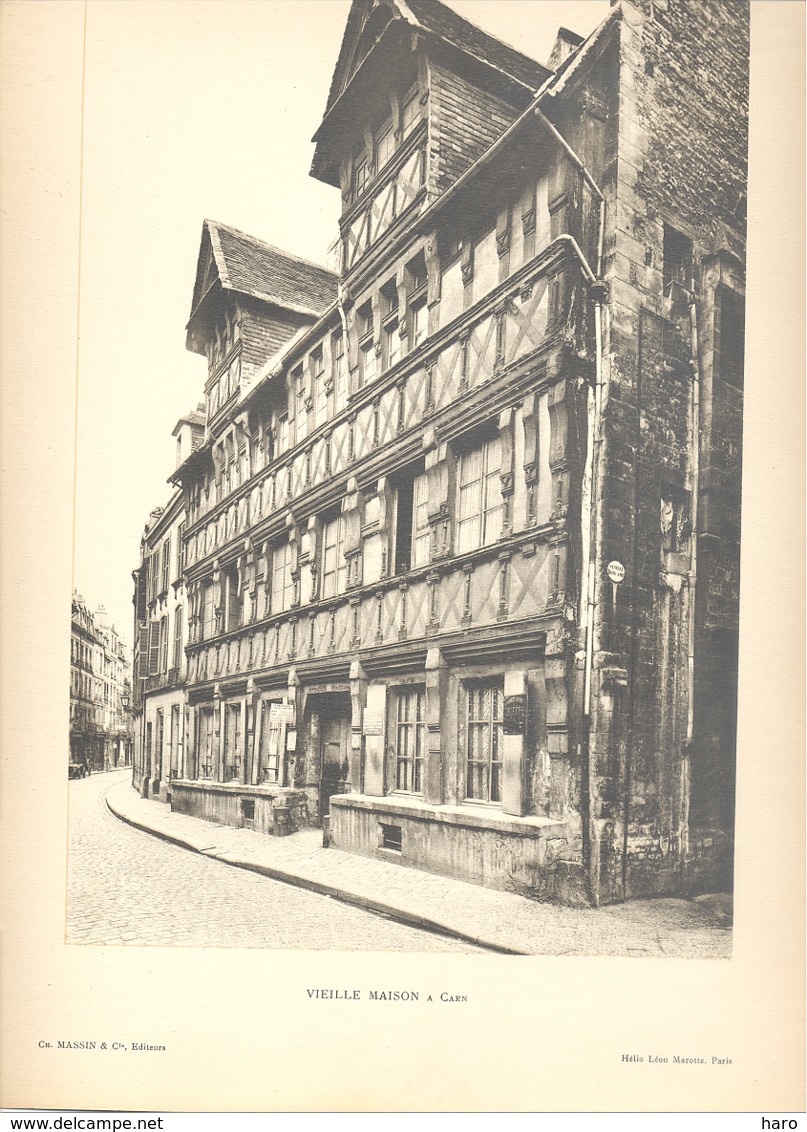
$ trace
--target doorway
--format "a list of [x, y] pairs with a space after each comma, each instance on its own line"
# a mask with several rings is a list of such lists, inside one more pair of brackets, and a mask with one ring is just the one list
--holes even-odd
[[329, 816], [330, 800], [333, 795], [350, 792], [350, 769], [351, 704], [349, 695], [340, 693], [317, 696], [316, 710], [319, 720], [320, 764], [321, 769], [320, 788], [320, 820]]

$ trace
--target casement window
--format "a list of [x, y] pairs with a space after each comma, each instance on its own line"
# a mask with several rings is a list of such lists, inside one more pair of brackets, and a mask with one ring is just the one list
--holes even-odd
[[169, 638], [169, 621], [167, 615], [161, 619], [160, 626], [160, 672], [165, 674], [168, 670]]
[[395, 694], [395, 790], [418, 794], [423, 794], [424, 763], [426, 744], [425, 711], [425, 689], [421, 688], [400, 689]]
[[179, 605], [175, 607], [174, 622], [174, 636], [173, 659], [173, 667], [177, 669], [181, 668], [183, 653], [182, 641], [183, 639], [183, 607]]
[[238, 781], [241, 775], [242, 755], [241, 704], [226, 704], [225, 709], [225, 736], [224, 749], [225, 779], [231, 781]]
[[164, 752], [164, 709], [158, 708], [155, 714], [155, 723], [156, 727], [155, 736], [155, 747], [154, 751], [155, 761], [154, 772], [155, 778], [161, 778]]
[[345, 588], [346, 572], [347, 568], [344, 557], [344, 520], [340, 514], [322, 525], [322, 596], [327, 597], [343, 592]]
[[348, 370], [345, 346], [345, 337], [343, 332], [339, 331], [332, 336], [333, 389], [334, 403], [334, 414], [338, 413], [347, 405], [348, 389]]
[[378, 130], [375, 137], [375, 172], [380, 171], [392, 157], [395, 147], [395, 142], [392, 119], [388, 117]]
[[262, 781], [270, 783], [276, 783], [280, 781], [282, 753], [283, 726], [279, 719], [273, 717], [271, 711], [272, 704], [264, 700], [261, 705], [260, 743], [261, 775]]
[[288, 414], [283, 412], [278, 418], [277, 424], [278, 446], [279, 453], [285, 452], [290, 448], [291, 435]]
[[419, 123], [421, 119], [420, 96], [420, 92], [416, 84], [406, 95], [403, 102], [401, 116], [402, 138], [408, 137], [413, 131]]
[[223, 600], [223, 612], [224, 616], [223, 631], [228, 632], [238, 629], [241, 614], [240, 581], [237, 565], [234, 563], [222, 570]]
[[466, 799], [500, 804], [502, 784], [503, 679], [469, 684], [466, 689]]
[[211, 779], [213, 775], [215, 758], [214, 753], [214, 712], [212, 708], [202, 708], [199, 713], [198, 724], [199, 776], [203, 778]]
[[425, 339], [428, 333], [427, 276], [424, 253], [419, 253], [407, 266], [406, 274], [407, 286], [407, 316], [408, 346], [410, 350], [414, 348]]
[[398, 288], [394, 278], [381, 288], [382, 318], [382, 364], [385, 371], [394, 365], [400, 357], [399, 304]]
[[412, 568], [427, 564], [430, 559], [430, 548], [431, 534], [428, 518], [429, 504], [427, 475], [422, 472], [411, 471], [400, 477], [397, 483], [395, 498], [395, 551], [394, 562], [396, 574], [405, 572]]
[[425, 291], [427, 280], [427, 273], [424, 253], [420, 251], [407, 265], [406, 271], [407, 277], [407, 291], [410, 299], [419, 295]]
[[179, 704], [173, 704], [171, 710], [169, 736], [169, 748], [172, 753], [171, 758], [171, 764], [172, 770], [180, 771], [180, 752], [183, 745], [183, 737], [181, 733], [181, 708]]
[[430, 558], [431, 531], [429, 521], [429, 505], [428, 482], [427, 476], [424, 472], [415, 478], [413, 488], [413, 506], [411, 544], [411, 566], [415, 567], [427, 564]]
[[376, 378], [377, 372], [377, 359], [375, 350], [373, 309], [371, 302], [367, 302], [358, 311], [359, 370], [360, 384], [366, 385]]
[[292, 372], [292, 390], [294, 409], [294, 436], [293, 443], [298, 443], [308, 435], [308, 416], [306, 404], [307, 392], [304, 367], [300, 365]]
[[184, 542], [185, 522], [183, 521], [179, 523], [177, 530], [177, 549], [176, 572], [176, 581], [182, 578], [185, 568], [185, 546]]
[[168, 589], [169, 583], [170, 555], [170, 535], [163, 544], [162, 549], [161, 578], [161, 593], [166, 593]]
[[324, 423], [328, 415], [328, 401], [326, 388], [324, 354], [322, 344], [311, 352], [309, 360], [314, 401], [315, 428]]
[[353, 177], [353, 193], [355, 199], [364, 191], [370, 177], [369, 165], [366, 156], [359, 156], [354, 164]]
[[665, 223], [663, 243], [663, 280], [665, 297], [679, 300], [687, 298], [692, 288], [693, 262], [693, 248], [691, 239]]
[[215, 636], [216, 632], [216, 619], [214, 595], [214, 587], [212, 582], [207, 582], [202, 589], [202, 640], [208, 640]]
[[410, 329], [409, 338], [410, 348], [413, 349], [421, 343], [428, 335], [428, 309], [425, 298], [424, 298], [410, 305]]
[[273, 549], [272, 557], [271, 613], [275, 614], [290, 609], [293, 601], [294, 593], [294, 583], [291, 573], [291, 546], [286, 542], [280, 544]]
[[503, 510], [500, 475], [501, 463], [501, 441], [496, 437], [467, 452], [462, 453], [458, 458], [456, 510], [456, 543], [457, 553], [463, 553], [493, 543], [501, 537]]

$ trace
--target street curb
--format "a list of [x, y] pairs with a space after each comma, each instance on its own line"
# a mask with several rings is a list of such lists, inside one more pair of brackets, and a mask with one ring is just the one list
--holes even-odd
[[298, 888], [302, 888], [360, 908], [380, 914], [394, 921], [459, 940], [498, 953], [519, 956], [526, 956], [532, 953], [508, 947], [479, 936], [475, 936], [438, 921], [425, 918], [371, 897], [366, 897], [332, 885], [285, 871], [275, 867], [243, 859], [213, 850], [201, 850], [183, 838], [155, 828], [128, 815], [115, 808], [108, 798], [111, 789], [104, 794], [104, 801], [111, 814], [126, 824], [186, 850], [217, 860], [224, 864], [254, 872]]

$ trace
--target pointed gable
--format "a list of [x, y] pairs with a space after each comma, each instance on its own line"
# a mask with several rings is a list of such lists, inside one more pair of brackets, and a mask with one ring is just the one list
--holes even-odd
[[338, 277], [327, 268], [279, 249], [232, 227], [205, 219], [194, 287], [191, 317], [212, 286], [218, 281], [223, 288], [260, 299], [282, 308], [317, 317], [336, 299]]
[[[368, 106], [368, 91], [350, 96], [351, 88], [363, 86], [360, 76], [366, 72], [369, 59], [379, 57], [377, 69], [380, 73], [401, 48], [401, 29], [418, 35], [427, 52], [438, 49], [451, 52], [459, 67], [474, 68], [482, 76], [478, 81], [481, 86], [494, 85], [504, 99], [518, 103], [530, 97], [552, 74], [547, 68], [469, 22], [439, 0], [353, 0], [332, 80], [323, 121], [313, 138], [317, 146], [311, 170], [313, 176], [335, 186], [339, 184], [338, 165], [342, 155], [330, 143], [338, 119], [354, 113], [355, 108]], [[347, 102], [353, 109], [344, 109]]]
[[193, 352], [205, 353], [207, 340], [212, 333], [216, 312], [227, 308], [226, 295], [238, 296], [240, 305], [246, 304], [251, 309], [249, 334], [244, 328], [244, 354], [248, 353], [253, 340], [266, 339], [273, 349], [302, 326], [312, 323], [336, 300], [338, 276], [327, 268], [286, 252], [232, 227], [210, 220], [204, 220], [186, 342], [187, 348]]
[[394, 2], [373, 4], [372, 0], [355, 0], [350, 11], [329, 92], [326, 108], [326, 114], [349, 84], [351, 78], [393, 19], [402, 18], [400, 9]]

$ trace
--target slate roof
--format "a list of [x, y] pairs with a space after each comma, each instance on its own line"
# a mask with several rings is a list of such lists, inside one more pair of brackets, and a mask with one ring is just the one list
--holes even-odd
[[[537, 90], [551, 74], [550, 70], [468, 21], [439, 0], [396, 0], [394, 19], [403, 20], [411, 26], [453, 45], [464, 52], [505, 73], [532, 91]], [[332, 79], [326, 106], [326, 115], [337, 101], [343, 86], [345, 71], [349, 64], [349, 47], [357, 31], [363, 8], [358, 0], [354, 0], [348, 18], [338, 60]]]
[[[318, 316], [336, 300], [338, 276], [325, 267], [281, 250], [257, 238], [226, 225], [207, 219], [203, 225], [210, 238], [217, 270], [223, 287], [270, 302], [287, 309], [299, 310]], [[194, 307], [200, 300], [202, 295], [194, 295]]]
[[530, 89], [535, 91], [552, 73], [539, 63], [471, 23], [439, 0], [405, 0], [404, 7], [409, 9], [422, 28], [512, 77]]

